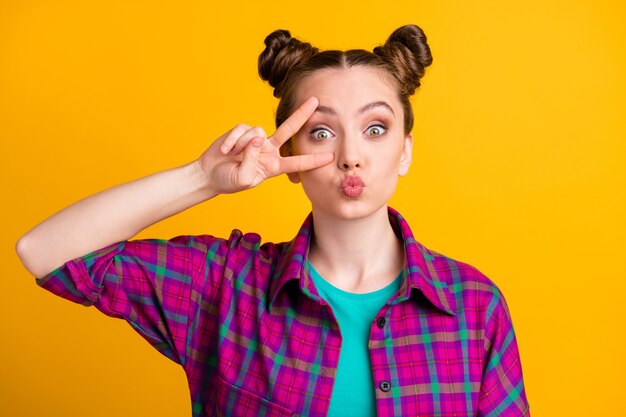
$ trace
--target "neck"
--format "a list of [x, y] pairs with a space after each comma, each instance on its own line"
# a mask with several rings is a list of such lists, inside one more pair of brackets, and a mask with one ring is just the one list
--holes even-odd
[[358, 219], [339, 219], [325, 213], [313, 211], [314, 234], [309, 251], [309, 259], [320, 274], [333, 285], [347, 291], [354, 292], [370, 292], [382, 288], [392, 282], [402, 269], [404, 261], [404, 253], [403, 244], [395, 234], [389, 221], [387, 207], [384, 207], [367, 217]]

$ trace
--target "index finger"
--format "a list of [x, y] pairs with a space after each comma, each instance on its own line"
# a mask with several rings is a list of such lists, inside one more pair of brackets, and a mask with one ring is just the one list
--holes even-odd
[[278, 148], [290, 138], [297, 133], [300, 129], [315, 111], [319, 103], [318, 99], [315, 97], [310, 97], [291, 115], [279, 126], [269, 140]]

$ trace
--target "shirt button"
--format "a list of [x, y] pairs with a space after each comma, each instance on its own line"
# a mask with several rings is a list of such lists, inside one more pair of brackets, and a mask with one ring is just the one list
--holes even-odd
[[383, 392], [387, 392], [391, 389], [391, 385], [389, 381], [385, 380], [384, 380], [379, 383], [379, 387]]
[[384, 317], [379, 317], [377, 320], [377, 324], [378, 328], [382, 329], [385, 326], [386, 320]]

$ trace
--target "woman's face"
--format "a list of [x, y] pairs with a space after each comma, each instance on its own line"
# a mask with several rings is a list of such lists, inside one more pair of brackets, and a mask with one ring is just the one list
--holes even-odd
[[316, 169], [289, 175], [292, 181], [301, 182], [315, 212], [339, 218], [363, 218], [385, 207], [396, 189], [398, 177], [406, 174], [411, 162], [412, 136], [403, 134], [404, 117], [402, 107], [390, 75], [380, 69], [362, 66], [355, 66], [348, 69], [325, 69], [316, 71], [301, 81], [297, 87], [295, 109], [308, 98], [314, 96], [318, 98], [319, 105], [315, 112], [300, 130], [292, 139], [292, 150], [294, 154], [307, 154], [331, 151], [335, 156], [334, 162]]

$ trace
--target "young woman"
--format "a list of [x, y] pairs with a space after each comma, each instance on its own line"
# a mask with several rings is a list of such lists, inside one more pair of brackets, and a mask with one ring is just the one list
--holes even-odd
[[[398, 28], [383, 45], [372, 50], [322, 51], [291, 37], [288, 31], [278, 30], [269, 35], [259, 59], [259, 74], [272, 86], [279, 101], [276, 132], [268, 137], [263, 129], [240, 124], [216, 140], [196, 161], [103, 191], [76, 203], [40, 223], [19, 240], [16, 252], [41, 287], [77, 303], [92, 305], [111, 316], [125, 319], [160, 352], [183, 366], [189, 381], [194, 416], [327, 416], [529, 416], [520, 360], [510, 315], [504, 297], [495, 284], [473, 267], [428, 249], [416, 241], [401, 214], [387, 206], [400, 176], [407, 174], [411, 161], [413, 115], [409, 99], [432, 60], [424, 33], [414, 24]], [[240, 192], [282, 173], [301, 183], [313, 209], [292, 242], [262, 244], [260, 235], [234, 230], [227, 239], [210, 236], [179, 236], [169, 240], [128, 240], [145, 227], [222, 193]]]

